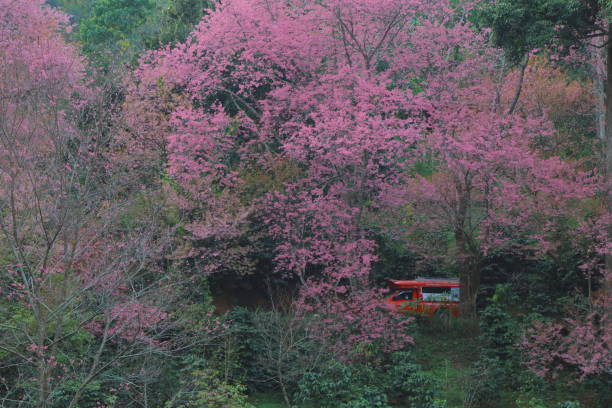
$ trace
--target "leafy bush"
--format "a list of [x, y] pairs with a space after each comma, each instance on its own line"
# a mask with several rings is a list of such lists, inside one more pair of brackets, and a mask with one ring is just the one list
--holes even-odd
[[387, 397], [383, 390], [374, 386], [363, 384], [355, 368], [338, 362], [334, 362], [318, 372], [309, 372], [305, 374], [298, 384], [299, 389], [297, 399], [304, 402], [309, 402], [321, 408], [357, 408], [376, 407], [383, 408], [387, 407]]
[[[527, 400], [523, 400], [519, 398], [516, 402], [518, 408], [546, 408], [553, 407], [553, 405], [547, 404], [542, 398], [538, 397], [532, 397]], [[553, 408], [581, 408], [580, 402], [576, 401], [564, 401], [556, 404]]]
[[230, 384], [223, 380], [217, 371], [209, 369], [199, 369], [192, 372], [188, 380], [190, 387], [165, 404], [164, 408], [254, 408], [248, 403], [246, 393], [246, 386], [239, 384]]
[[491, 304], [482, 311], [480, 323], [481, 333], [479, 340], [482, 346], [480, 358], [474, 365], [475, 373], [478, 373], [471, 385], [474, 400], [481, 406], [497, 406], [505, 392], [520, 389], [529, 394], [531, 389], [540, 389], [542, 385], [541, 381], [525, 368], [523, 354], [516, 346], [527, 322], [531, 319], [531, 315], [512, 312], [518, 309], [520, 300], [516, 295], [516, 290], [509, 285], [497, 285]]
[[[103, 384], [99, 381], [93, 381], [85, 386], [82, 396], [78, 405], [79, 408], [94, 408], [102, 406], [114, 407], [118, 397], [109, 392], [104, 390]], [[83, 383], [83, 379], [77, 380], [69, 380], [62, 383], [60, 387], [56, 388], [54, 395], [52, 397], [54, 401], [53, 408], [63, 408], [68, 406], [77, 391]]]
[[298, 387], [298, 383], [305, 373], [318, 371], [318, 367], [327, 360], [326, 355], [319, 345], [308, 334], [308, 320], [298, 316], [290, 310], [256, 310], [252, 311], [242, 308], [238, 308], [227, 315], [231, 326], [230, 331], [235, 339], [234, 351], [239, 361], [232, 363], [243, 370], [244, 380], [251, 390], [266, 391], [279, 388], [286, 395], [292, 394]]
[[542, 398], [537, 397], [533, 397], [528, 400], [517, 399], [516, 403], [518, 408], [547, 408]]
[[370, 387], [366, 386], [362, 391], [361, 394], [356, 395], [350, 401], [343, 405], [343, 408], [374, 408], [378, 407], [383, 408], [388, 407], [387, 402], [387, 395], [385, 394], [379, 389], [375, 387]]
[[422, 408], [442, 408], [445, 402], [435, 399], [440, 384], [433, 376], [423, 371], [420, 365], [414, 362], [412, 355], [407, 352], [397, 352], [390, 355], [388, 359], [382, 363], [377, 365], [367, 361], [350, 364], [335, 362], [316, 372], [309, 372], [304, 375], [299, 384], [298, 400], [312, 403], [323, 408], [387, 407], [389, 398], [407, 407]]
[[406, 352], [397, 352], [392, 355], [392, 362], [388, 372], [389, 379], [386, 388], [390, 396], [411, 407], [428, 408], [438, 407], [441, 403], [434, 398], [439, 387], [439, 381], [433, 376], [423, 371], [420, 365], [415, 363], [411, 354]]
[[561, 402], [558, 404], [558, 408], [581, 408], [581, 406], [580, 402], [576, 401], [563, 401], [565, 402]]

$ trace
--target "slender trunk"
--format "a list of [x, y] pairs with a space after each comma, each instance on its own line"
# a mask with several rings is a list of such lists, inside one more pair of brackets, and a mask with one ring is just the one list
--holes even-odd
[[68, 406], [68, 408], [75, 408], [79, 402], [87, 385], [102, 371], [98, 369], [103, 352], [109, 339], [109, 334], [111, 322], [111, 319], [107, 318], [105, 324], [105, 326], [101, 343], [95, 355], [87, 376], [81, 383], [79, 387], [76, 391], [73, 397]]
[[514, 97], [512, 101], [511, 105], [507, 114], [511, 116], [514, 112], [518, 103], [522, 90], [526, 69], [528, 65], [529, 61], [529, 54], [527, 53], [524, 57], [520, 67], [519, 77], [519, 81], [516, 88]]
[[36, 315], [37, 333], [37, 343], [38, 363], [37, 372], [38, 370], [38, 397], [37, 408], [44, 408], [48, 407], [49, 391], [50, 386], [49, 381], [49, 367], [47, 363], [44, 348], [45, 344], [45, 340], [47, 337], [46, 327], [47, 321], [47, 315], [41, 308]]
[[281, 390], [283, 397], [285, 403], [288, 408], [291, 408], [292, 406], [285, 385], [283, 381], [282, 381], [278, 384], [280, 384]]
[[37, 408], [47, 408], [47, 403], [49, 390], [48, 389], [48, 376], [47, 367], [44, 356], [40, 356], [38, 362], [38, 401]]
[[597, 137], [601, 142], [602, 144], [605, 143], [606, 137], [606, 57], [607, 49], [605, 48], [606, 40], [603, 36], [598, 38], [594, 39], [594, 47], [589, 47], [591, 64], [594, 73], [593, 76], [593, 87], [595, 98], [596, 131]]
[[596, 111], [597, 131], [597, 135], [598, 139], [602, 141], [602, 144], [606, 139], [606, 113], [605, 102], [606, 98], [605, 91], [605, 86], [603, 80], [596, 80], [596, 92], [597, 102]]
[[[606, 88], [606, 128], [604, 144], [605, 178], [608, 187], [607, 198], [607, 209], [609, 214], [612, 213], [612, 190], [611, 186], [612, 174], [612, 44], [608, 37], [607, 56], [607, 65], [606, 69], [607, 73]], [[607, 253], [605, 257], [605, 263], [606, 269], [604, 279], [604, 296], [608, 297], [612, 295], [612, 254]], [[612, 237], [612, 230], [609, 229], [608, 234]]]
[[279, 343], [279, 347], [277, 359], [276, 363], [276, 368], [278, 380], [285, 403], [288, 408], [292, 407], [287, 390], [286, 389], [283, 370], [282, 367], [282, 361], [284, 354], [284, 350], [283, 346], [284, 336], [286, 333], [281, 333], [281, 340]]

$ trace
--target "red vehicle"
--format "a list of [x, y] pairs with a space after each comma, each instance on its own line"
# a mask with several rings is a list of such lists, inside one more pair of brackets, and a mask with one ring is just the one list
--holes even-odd
[[437, 279], [417, 278], [417, 280], [406, 281], [394, 280], [389, 280], [389, 286], [392, 290], [392, 294], [387, 301], [403, 311], [412, 312], [428, 316], [432, 316], [437, 313], [449, 313], [455, 316], [459, 316], [459, 281], [450, 279]]

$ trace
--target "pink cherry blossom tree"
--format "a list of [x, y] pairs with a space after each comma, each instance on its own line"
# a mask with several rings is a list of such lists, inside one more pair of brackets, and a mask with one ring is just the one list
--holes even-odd
[[610, 351], [612, 347], [612, 326], [610, 322], [610, 299], [605, 296], [600, 296], [593, 303], [591, 309], [585, 313], [574, 311], [567, 317], [560, 321], [537, 322], [525, 335], [521, 345], [527, 356], [527, 366], [537, 374], [548, 379], [558, 378], [561, 373], [569, 373], [574, 381], [583, 381], [590, 377], [609, 374], [609, 370], [612, 362]]
[[[451, 248], [442, 243], [442, 251], [450, 250], [457, 263], [461, 285], [461, 302], [463, 315], [473, 315], [481, 274], [481, 261], [489, 249], [523, 250], [527, 248], [516, 239], [520, 237], [532, 242], [528, 247], [547, 248], [547, 233], [555, 230], [556, 221], [575, 214], [577, 210], [577, 201], [594, 195], [598, 188], [589, 174], [578, 171], [555, 157], [543, 158], [533, 149], [534, 139], [545, 136], [546, 123], [514, 117], [510, 119], [501, 119], [493, 112], [472, 111], [468, 108], [458, 108], [456, 122], [450, 121], [451, 127], [441, 127], [426, 141], [429, 151], [427, 158], [435, 162], [432, 175], [416, 177], [409, 189], [411, 208], [409, 220], [410, 229], [416, 232], [416, 248], [428, 243], [423, 233], [434, 236], [433, 244], [440, 244], [438, 238], [448, 234], [452, 237]], [[435, 245], [425, 245], [425, 251], [435, 250]], [[453, 114], [446, 112], [446, 121]]]
[[[579, 217], [580, 201], [594, 196], [599, 192], [598, 180], [571, 163], [565, 162], [544, 146], [550, 146], [555, 131], [545, 112], [516, 100], [517, 90], [524, 86], [525, 75], [508, 74], [497, 62], [500, 58], [499, 51], [489, 48], [484, 37], [465, 28], [459, 33], [444, 39], [446, 48], [454, 43], [458, 51], [438, 63], [437, 67], [426, 71], [423, 79], [428, 85], [422, 94], [433, 107], [429, 112], [430, 131], [420, 144], [421, 168], [427, 169], [417, 173], [407, 189], [408, 215], [405, 220], [413, 248], [427, 257], [442, 256], [456, 266], [461, 284], [461, 313], [466, 316], [473, 316], [481, 275], [481, 262], [490, 249], [520, 250], [536, 248], [545, 252], [556, 226], [565, 219]], [[435, 41], [428, 49], [437, 49]]]
[[[174, 298], [171, 288], [159, 265], [173, 230], [163, 222], [164, 203], [139, 206], [138, 196], [124, 194], [119, 179], [107, 176], [105, 146], [89, 114], [97, 102], [97, 90], [86, 87], [83, 62], [76, 48], [64, 41], [62, 30], [69, 28], [67, 17], [46, 6], [43, 1], [1, 0], [0, 6], [0, 267], [3, 272], [0, 278], [0, 357], [10, 373], [0, 388], [2, 402], [12, 406], [27, 404], [43, 408], [63, 403], [68, 407], [80, 406], [90, 384], [104, 376], [110, 370], [148, 354], [173, 348], [163, 337], [167, 329], [177, 324], [168, 314], [168, 304]], [[80, 352], [78, 359], [68, 357]]]
[[[609, 234], [610, 216], [602, 215], [583, 222], [574, 232], [580, 238], [574, 243], [587, 253], [584, 262], [580, 267], [589, 279], [589, 302], [584, 305], [569, 304], [566, 313], [562, 316], [554, 316], [542, 321], [536, 322], [524, 335], [520, 344], [527, 356], [526, 365], [537, 374], [549, 380], [555, 380], [563, 374], [569, 375], [572, 382], [581, 382], [594, 377], [609, 375], [611, 361], [610, 352], [612, 345], [612, 327], [610, 320], [611, 297], [607, 296], [605, 282], [611, 279], [603, 259], [611, 250]], [[598, 289], [591, 291], [592, 282], [597, 283]]]
[[[407, 88], [406, 80], [400, 78], [399, 70], [412, 68], [395, 64], [394, 53], [401, 54], [409, 39], [408, 23], [426, 3], [396, 1], [374, 2], [367, 1], [290, 4], [280, 1], [252, 2], [235, 0], [221, 4], [200, 24], [187, 43], [152, 55], [144, 61], [138, 74], [140, 95], [153, 95], [161, 83], [187, 96], [188, 102], [175, 109], [170, 122], [174, 131], [167, 133], [168, 171], [183, 191], [182, 200], [200, 211], [189, 229], [194, 238], [216, 236], [233, 231], [245, 214], [262, 214], [273, 237], [277, 239], [277, 270], [298, 278], [302, 283], [304, 305], [315, 296], [340, 302], [352, 297], [377, 309], [379, 294], [371, 293], [367, 280], [375, 248], [365, 225], [366, 215], [397, 204], [397, 195], [412, 157], [411, 147], [420, 136], [426, 102]], [[242, 175], [250, 169], [272, 169], [278, 161], [294, 163], [301, 170], [298, 178], [281, 187], [277, 194], [262, 195], [256, 203], [241, 203], [237, 193], [244, 182]], [[384, 326], [387, 319], [380, 318], [388, 311], [361, 317]], [[222, 207], [222, 202], [230, 223], [215, 209]], [[330, 305], [330, 313], [338, 314], [342, 308]], [[383, 328], [372, 332], [373, 337], [382, 337]], [[349, 347], [363, 340], [358, 334]], [[384, 64], [393, 64], [394, 68], [385, 70]], [[363, 337], [368, 338], [367, 330], [360, 329]]]

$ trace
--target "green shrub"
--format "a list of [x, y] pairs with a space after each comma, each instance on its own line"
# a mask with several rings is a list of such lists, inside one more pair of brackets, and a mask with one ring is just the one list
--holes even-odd
[[517, 399], [516, 402], [517, 408], [547, 408], [543, 399], [537, 397], [533, 397], [528, 400]]
[[[114, 407], [118, 398], [104, 389], [103, 384], [99, 381], [93, 381], [86, 385], [82, 392], [82, 396], [77, 406], [79, 408], [93, 408], [98, 407], [102, 404], [109, 407]], [[53, 401], [53, 408], [64, 408], [68, 406], [77, 391], [83, 383], [83, 379], [77, 380], [69, 380], [64, 382], [54, 390], [54, 394], [50, 397]]]
[[440, 401], [436, 401], [435, 396], [440, 386], [439, 381], [432, 375], [423, 371], [420, 365], [415, 363], [411, 354], [406, 352], [397, 352], [392, 355], [391, 366], [388, 371], [388, 381], [386, 386], [389, 396], [399, 400], [410, 407], [421, 408], [432, 408], [440, 406]]
[[336, 362], [317, 372], [306, 372], [298, 384], [297, 400], [310, 403], [317, 407], [326, 408], [387, 408], [387, 397], [383, 390], [375, 386], [364, 384], [357, 372], [356, 367]]
[[362, 391], [361, 394], [355, 395], [354, 399], [350, 400], [341, 407], [346, 408], [374, 408], [378, 407], [383, 408], [388, 407], [387, 402], [387, 395], [385, 394], [379, 389], [375, 387], [370, 387], [366, 386]]
[[299, 401], [311, 403], [315, 406], [325, 408], [345, 408], [388, 407], [388, 399], [392, 399], [406, 407], [417, 408], [440, 408], [445, 406], [444, 402], [435, 398], [439, 388], [439, 382], [430, 374], [423, 371], [420, 365], [415, 362], [411, 354], [407, 352], [397, 352], [392, 354], [383, 362], [375, 364], [368, 362], [355, 362], [351, 364], [336, 362], [317, 372], [307, 372], [298, 384], [299, 390], [296, 397]]
[[311, 338], [308, 332], [308, 320], [297, 316], [290, 310], [249, 310], [237, 308], [234, 312], [228, 314], [231, 326], [230, 332], [235, 337], [234, 354], [239, 360], [236, 365], [242, 367], [245, 376], [243, 381], [253, 390], [268, 392], [272, 390], [283, 390], [287, 395], [292, 394], [297, 390], [299, 382], [306, 373], [317, 372], [328, 358], [318, 343]]
[[191, 372], [191, 378], [189, 379], [190, 387], [181, 393], [171, 401], [165, 403], [165, 408], [255, 408], [247, 402], [246, 387], [240, 384], [231, 384], [224, 381], [217, 371], [209, 369], [200, 369]]
[[517, 345], [526, 326], [533, 317], [529, 314], [514, 312], [519, 309], [520, 300], [511, 285], [498, 285], [489, 305], [481, 312], [480, 321], [481, 335], [479, 339], [482, 346], [480, 358], [474, 365], [475, 371], [478, 375], [473, 382], [472, 387], [473, 398], [482, 406], [493, 407], [498, 405], [505, 393], [521, 390], [531, 395], [531, 389], [539, 390], [543, 386], [542, 381], [526, 368], [524, 364], [524, 354], [518, 349]]
[[566, 401], [558, 403], [558, 408], [581, 408], [581, 406], [580, 402], [576, 401]]

